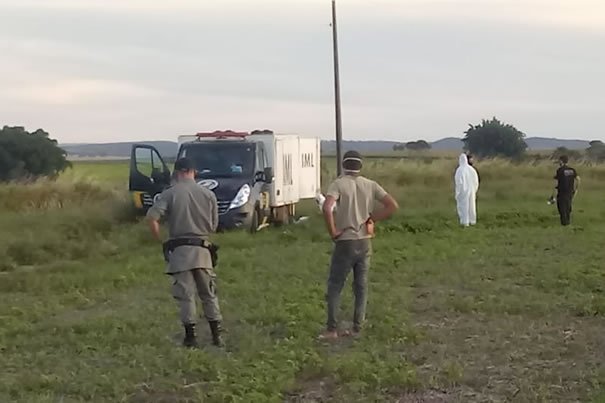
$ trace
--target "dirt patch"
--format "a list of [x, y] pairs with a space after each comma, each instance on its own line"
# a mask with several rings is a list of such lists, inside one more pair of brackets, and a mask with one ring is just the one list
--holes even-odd
[[443, 392], [430, 390], [431, 391], [426, 391], [410, 393], [407, 393], [400, 397], [396, 398], [395, 403], [448, 403], [453, 401], [451, 396], [447, 393]]
[[196, 398], [190, 393], [186, 390], [180, 391], [166, 391], [156, 390], [147, 385], [142, 385], [139, 390], [132, 395], [128, 401], [132, 403], [195, 403], [200, 401]]
[[422, 383], [441, 388], [463, 388], [450, 395], [452, 400], [442, 400], [471, 402], [484, 401], [585, 401], [590, 398], [589, 394], [600, 375], [600, 371], [605, 360], [605, 341], [602, 336], [605, 325], [603, 318], [554, 317], [530, 318], [522, 316], [499, 315], [460, 314], [455, 316], [424, 318], [416, 324], [427, 334], [427, 340], [410, 349], [408, 358], [417, 365]]
[[325, 403], [334, 401], [334, 384], [332, 380], [328, 378], [319, 378], [315, 379], [311, 379], [299, 382], [294, 390], [286, 394], [284, 402], [287, 403]]
[[462, 385], [457, 387], [453, 387], [448, 389], [428, 389], [411, 392], [405, 392], [401, 394], [391, 393], [392, 398], [388, 401], [394, 403], [456, 403], [479, 402], [493, 402], [486, 395], [479, 393], [471, 388]]

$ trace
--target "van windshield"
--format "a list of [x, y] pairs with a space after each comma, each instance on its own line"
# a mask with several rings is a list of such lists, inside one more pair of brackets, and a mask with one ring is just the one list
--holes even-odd
[[252, 176], [254, 172], [255, 150], [253, 144], [246, 143], [208, 142], [194, 144], [184, 147], [180, 157], [187, 157], [193, 160], [198, 171], [198, 176], [202, 178], [233, 177], [248, 177]]

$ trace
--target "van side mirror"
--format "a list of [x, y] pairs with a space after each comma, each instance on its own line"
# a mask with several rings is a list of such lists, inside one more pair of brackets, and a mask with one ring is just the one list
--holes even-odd
[[263, 174], [264, 178], [264, 182], [267, 184], [271, 184], [273, 181], [274, 173], [272, 168], [271, 167], [267, 167], [266, 169], [265, 167]]

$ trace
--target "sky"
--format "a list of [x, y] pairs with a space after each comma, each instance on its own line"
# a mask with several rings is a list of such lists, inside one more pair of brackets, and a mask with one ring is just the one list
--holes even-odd
[[[227, 129], [247, 131], [268, 128], [281, 133], [296, 133], [331, 139], [334, 135], [334, 100], [330, 0], [0, 0], [0, 125], [24, 126], [29, 130], [43, 128], [62, 143], [103, 142], [142, 140], [175, 140], [178, 135]], [[434, 140], [451, 136], [462, 137], [468, 125], [495, 116], [531, 136], [605, 140], [605, 134], [598, 123], [605, 110], [605, 0], [338, 0], [338, 11], [344, 138], [350, 140]]]

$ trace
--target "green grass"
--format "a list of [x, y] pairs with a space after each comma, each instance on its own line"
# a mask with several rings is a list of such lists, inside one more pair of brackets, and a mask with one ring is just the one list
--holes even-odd
[[[312, 402], [423, 401], [470, 402], [503, 401], [535, 402], [604, 401], [605, 311], [603, 248], [605, 216], [601, 186], [605, 167], [577, 167], [584, 180], [574, 211], [574, 227], [559, 228], [555, 209], [545, 203], [551, 190], [552, 164], [512, 165], [497, 160], [478, 164], [483, 182], [479, 198], [479, 226], [465, 231], [457, 226], [451, 184], [455, 163], [449, 160], [429, 162], [374, 160], [367, 164], [368, 176], [378, 179], [401, 201], [402, 209], [392, 221], [379, 224], [371, 273], [367, 329], [360, 339], [327, 344], [314, 341], [325, 320], [324, 293], [331, 247], [318, 214], [307, 206], [312, 219], [304, 224], [266, 231], [253, 236], [237, 232], [216, 236], [220, 245], [219, 294], [228, 331], [226, 352], [207, 347], [195, 352], [179, 348], [181, 331], [158, 245], [150, 241], [145, 224], [134, 222], [118, 190], [126, 187], [128, 166], [124, 163], [79, 163], [56, 184], [46, 183], [33, 188], [0, 187], [1, 195], [11, 194], [11, 203], [2, 198], [0, 217], [0, 344], [0, 401], [35, 402], [182, 402]], [[352, 314], [351, 291], [345, 288], [341, 312], [346, 326]], [[28, 201], [29, 208], [16, 208], [16, 200]], [[207, 330], [201, 325], [202, 342], [208, 344]], [[324, 177], [333, 177], [333, 172], [325, 167]]]
[[78, 162], [73, 162], [73, 167], [65, 172], [60, 180], [72, 181], [75, 180], [94, 180], [105, 184], [109, 184], [122, 187], [123, 189], [127, 188], [128, 183], [129, 161], [80, 161]]

